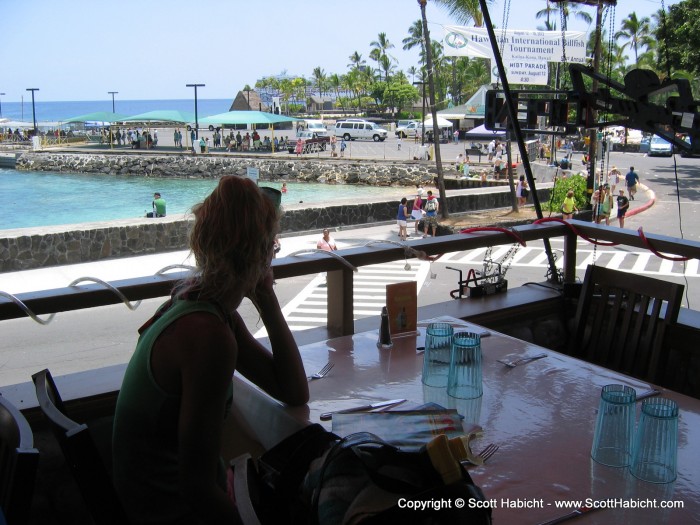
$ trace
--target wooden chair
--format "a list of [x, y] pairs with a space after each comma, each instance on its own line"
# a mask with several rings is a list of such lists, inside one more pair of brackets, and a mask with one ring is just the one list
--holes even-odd
[[45, 369], [32, 376], [40, 408], [47, 419], [66, 459], [67, 464], [77, 483], [87, 507], [96, 524], [128, 524], [129, 521], [116, 493], [111, 479], [100, 455], [87, 425], [75, 422], [66, 415], [65, 407], [49, 370]]
[[0, 509], [9, 524], [23, 524], [28, 523], [38, 465], [39, 453], [34, 447], [33, 440], [33, 434], [29, 424], [20, 411], [9, 401], [0, 395]]
[[661, 385], [668, 359], [668, 350], [664, 345], [664, 338], [670, 326], [677, 322], [685, 286], [640, 275], [613, 270], [599, 266], [588, 266], [577, 308], [574, 331], [570, 344], [570, 354], [586, 360]]

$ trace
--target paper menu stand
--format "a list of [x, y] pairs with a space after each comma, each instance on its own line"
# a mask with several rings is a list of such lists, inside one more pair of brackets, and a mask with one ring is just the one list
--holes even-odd
[[406, 282], [391, 284], [386, 286], [386, 304], [389, 316], [389, 323], [391, 336], [412, 335], [416, 334], [417, 330], [417, 284], [415, 280]]

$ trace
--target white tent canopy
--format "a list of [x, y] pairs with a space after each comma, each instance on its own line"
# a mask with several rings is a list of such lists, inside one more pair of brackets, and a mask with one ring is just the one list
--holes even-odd
[[[437, 123], [439, 128], [451, 128], [453, 127], [453, 123], [439, 116], [437, 116]], [[433, 126], [433, 122], [432, 118], [429, 118], [424, 121], [424, 124], [426, 128], [430, 128]]]

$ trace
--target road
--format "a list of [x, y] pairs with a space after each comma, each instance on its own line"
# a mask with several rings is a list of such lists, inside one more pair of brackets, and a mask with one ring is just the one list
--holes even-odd
[[[128, 360], [134, 347], [138, 328], [153, 312], [162, 300], [147, 300], [134, 312], [122, 305], [58, 314], [51, 324], [43, 327], [26, 318], [3, 322], [3, 341], [0, 350], [0, 386], [27, 381], [31, 374], [47, 365], [58, 375], [81, 370], [122, 363]], [[640, 154], [610, 153], [610, 165], [616, 165], [624, 174], [633, 164], [643, 183], [655, 193], [655, 206], [626, 220], [626, 228], [634, 230], [643, 227], [644, 231], [695, 240], [700, 238], [700, 224], [697, 220], [700, 186], [700, 159], [675, 159], [663, 158], [650, 158]], [[446, 267], [481, 269], [485, 249], [446, 254], [433, 264], [412, 259], [363, 268], [355, 280], [355, 310], [357, 318], [377, 315], [384, 304], [385, 284], [407, 280], [417, 280], [419, 289], [419, 305], [434, 304], [448, 299], [450, 291], [457, 288], [458, 273]], [[667, 279], [684, 284], [687, 290], [684, 306], [698, 304], [700, 270], [697, 260], [681, 263], [663, 260], [649, 253], [624, 247], [595, 247], [579, 239], [578, 276], [582, 277], [587, 264], [593, 262], [609, 267]], [[278, 283], [277, 291], [290, 326], [295, 330], [324, 325], [325, 321], [325, 276], [320, 274], [282, 280]], [[530, 243], [513, 252], [507, 275], [510, 288], [544, 281], [547, 269], [542, 243]], [[332, 233], [340, 247], [361, 245], [371, 240], [397, 240], [395, 224], [387, 224], [366, 228], [339, 231]], [[314, 246], [315, 236], [284, 238], [281, 256], [301, 248]], [[264, 335], [258, 315], [249, 304], [242, 308], [243, 317], [252, 331]], [[149, 272], [142, 262], [121, 260], [121, 271]], [[156, 261], [156, 269], [171, 263], [182, 263], [186, 254], [175, 252], [170, 260]], [[511, 247], [495, 247], [491, 258], [498, 262]], [[631, 203], [633, 208], [643, 205], [649, 197], [639, 193], [637, 199]], [[552, 246], [556, 254], [562, 254], [562, 241], [552, 240]], [[55, 286], [63, 286], [75, 277], [66, 275]], [[24, 278], [37, 283], [41, 282], [32, 274]], [[389, 146], [396, 140], [392, 137], [385, 143]]]

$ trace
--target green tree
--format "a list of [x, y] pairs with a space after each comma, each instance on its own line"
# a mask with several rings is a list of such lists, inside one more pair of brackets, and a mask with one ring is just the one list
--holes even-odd
[[638, 18], [635, 12], [632, 12], [622, 21], [620, 30], [615, 35], [615, 39], [622, 39], [627, 41], [622, 47], [631, 46], [634, 52], [635, 64], [639, 65], [639, 48], [647, 45], [650, 39], [650, 19], [647, 17]]
[[[450, 16], [454, 18], [459, 23], [465, 25], [473, 21], [474, 27], [482, 27], [484, 23], [483, 13], [482, 13], [479, 0], [434, 0], [436, 4], [447, 9]], [[487, 4], [492, 4], [495, 0], [487, 0]]]
[[660, 69], [666, 73], [667, 68], [673, 70], [685, 70], [696, 75], [700, 75], [700, 0], [685, 0], [669, 7], [668, 12], [665, 17], [661, 18], [655, 35], [659, 45], [658, 60]]
[[317, 87], [318, 89], [319, 97], [322, 97], [323, 93], [323, 87], [326, 80], [326, 75], [324, 70], [320, 66], [315, 68], [312, 73]]

